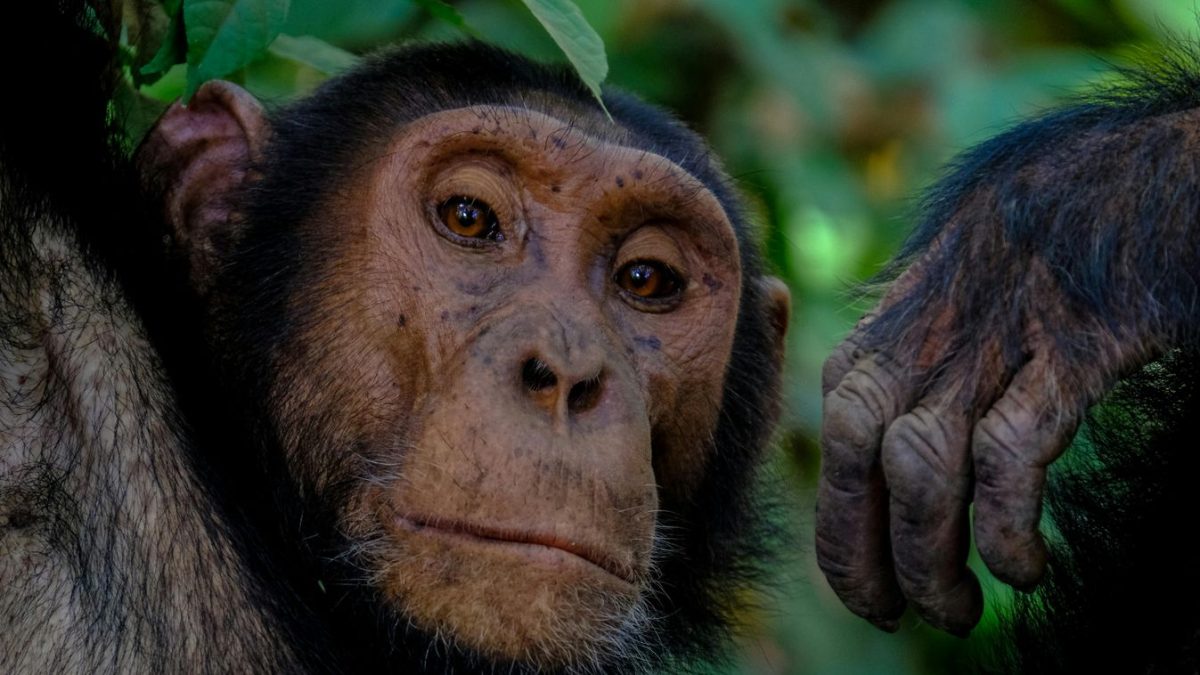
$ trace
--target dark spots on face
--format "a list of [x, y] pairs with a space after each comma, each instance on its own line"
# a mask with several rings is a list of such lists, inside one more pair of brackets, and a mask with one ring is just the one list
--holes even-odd
[[472, 133], [476, 135], [481, 134], [483, 130], [482, 126], [476, 126], [472, 128]]
[[633, 178], [636, 180], [641, 180], [645, 174], [639, 169], [635, 169], [632, 173]]
[[707, 273], [702, 274], [702, 282], [709, 290], [710, 294], [714, 294], [720, 291], [724, 285], [720, 280], [713, 277]]
[[444, 322], [448, 321], [450, 317], [450, 312], [447, 310], [443, 310], [440, 314], [440, 321]]
[[561, 186], [557, 185], [552, 185], [550, 190], [554, 193], [560, 193], [561, 191]]
[[473, 321], [481, 314], [481, 307], [478, 305], [472, 305], [466, 308], [453, 312], [453, 317], [455, 321]]
[[396, 323], [397, 327], [402, 328], [406, 326], [407, 320], [405, 314], [400, 314], [397, 319]]
[[661, 349], [662, 345], [661, 340], [655, 336], [634, 336], [634, 342], [640, 347], [657, 351]]
[[615, 180], [615, 184], [616, 184], [618, 188], [623, 188], [625, 185], [625, 179], [621, 176], [616, 176]]
[[28, 376], [26, 375], [22, 375], [18, 377], [17, 381], [18, 385], [24, 385], [26, 384], [28, 380]]

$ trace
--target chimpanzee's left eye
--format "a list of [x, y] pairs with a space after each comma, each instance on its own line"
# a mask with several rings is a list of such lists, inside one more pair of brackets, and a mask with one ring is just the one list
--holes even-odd
[[665, 264], [657, 261], [641, 259], [629, 262], [620, 268], [614, 278], [614, 282], [627, 293], [638, 299], [647, 300], [666, 300], [677, 296], [683, 288], [683, 281], [677, 273]]
[[466, 196], [455, 196], [441, 203], [437, 210], [440, 221], [452, 234], [465, 238], [498, 242], [505, 239], [497, 216], [494, 211], [486, 202]]

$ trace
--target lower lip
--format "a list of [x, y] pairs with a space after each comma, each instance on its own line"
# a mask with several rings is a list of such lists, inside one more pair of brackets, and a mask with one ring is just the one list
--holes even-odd
[[634, 586], [633, 582], [580, 555], [554, 545], [528, 541], [517, 541], [480, 535], [456, 529], [447, 529], [411, 520], [402, 516], [395, 516], [395, 523], [401, 529], [410, 533], [490, 546], [505, 548], [535, 562], [552, 567], [583, 563], [590, 568], [616, 580], [627, 586]]

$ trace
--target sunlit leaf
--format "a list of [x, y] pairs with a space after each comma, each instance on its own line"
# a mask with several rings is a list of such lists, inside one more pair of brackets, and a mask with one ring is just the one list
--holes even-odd
[[426, 10], [429, 14], [442, 21], [462, 29], [466, 27], [466, 23], [461, 13], [455, 8], [442, 0], [415, 0], [416, 3]]
[[332, 76], [355, 65], [359, 59], [356, 55], [311, 36], [293, 36], [280, 34], [270, 46], [269, 51], [275, 55], [293, 62], [307, 66], [327, 76]]
[[290, 0], [183, 0], [183, 13], [187, 37], [188, 81], [184, 99], [188, 99], [204, 81], [224, 77], [246, 66], [265, 52], [280, 32], [287, 15]]
[[[159, 45], [155, 53], [141, 65], [134, 63], [133, 80], [138, 86], [154, 83], [173, 66], [186, 61], [187, 53], [187, 43], [185, 33], [182, 0], [165, 0], [161, 7], [168, 20], [165, 29], [158, 37]], [[151, 36], [143, 34], [139, 36], [139, 58], [142, 50], [150, 43]]]
[[570, 0], [522, 0], [550, 35], [566, 56], [582, 80], [602, 106], [600, 86], [608, 74], [608, 64], [603, 41], [583, 16], [578, 7]]
[[1133, 18], [1145, 28], [1162, 36], [1173, 37], [1189, 36], [1194, 39], [1198, 32], [1198, 5], [1187, 0], [1120, 0], [1116, 6], [1125, 14]]

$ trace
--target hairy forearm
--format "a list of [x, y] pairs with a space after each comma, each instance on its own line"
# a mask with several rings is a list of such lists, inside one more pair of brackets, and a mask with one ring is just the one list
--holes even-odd
[[1023, 589], [1033, 587], [1045, 573], [1046, 548], [1038, 530], [1047, 467], [1067, 448], [1086, 409], [1122, 376], [1168, 348], [1196, 342], [1200, 318], [1200, 78], [1168, 62], [1164, 75], [1141, 76], [1142, 86], [1103, 96], [1020, 126], [965, 154], [926, 199], [918, 228], [891, 269], [891, 284], [879, 305], [828, 359], [824, 374], [823, 465], [818, 497], [817, 553], [828, 580], [850, 609], [890, 629], [908, 602], [934, 626], [965, 634], [981, 615], [981, 589], [966, 564], [970, 527], [982, 558], [997, 577]]
[[[252, 596], [256, 582], [228, 535], [224, 521], [199, 483], [184, 435], [177, 426], [173, 398], [143, 331], [112, 280], [85, 262], [73, 237], [61, 228], [54, 211], [8, 210], [0, 179], [0, 240], [6, 243], [0, 263], [0, 617], [0, 669], [9, 672], [57, 670], [88, 671], [220, 670], [234, 664], [271, 669], [292, 656], [277, 624]], [[225, 626], [214, 644], [210, 626]]]
[[[1019, 355], [1028, 351], [1022, 326], [1038, 321], [1046, 337], [1073, 354], [1094, 353], [1107, 340], [1127, 341], [1138, 335], [1167, 346], [1196, 340], [1200, 307], [1200, 109], [1171, 110], [1136, 120], [1124, 109], [1090, 105], [1068, 110], [1020, 127], [989, 142], [961, 158], [954, 171], [929, 194], [922, 222], [892, 269], [919, 266], [919, 274], [906, 282], [903, 299], [885, 307], [864, 339], [874, 345], [925, 341], [906, 321], [920, 304], [949, 304], [953, 322], [969, 326], [1008, 327], [1006, 353]], [[1088, 321], [1094, 332], [1069, 334], [1058, 329]]]

